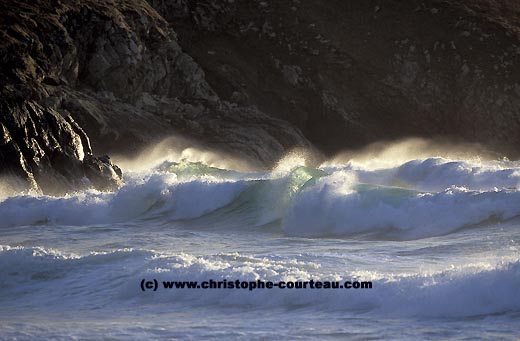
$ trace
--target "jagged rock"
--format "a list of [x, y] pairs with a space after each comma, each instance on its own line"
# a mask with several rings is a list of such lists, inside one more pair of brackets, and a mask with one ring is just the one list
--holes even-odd
[[37, 188], [37, 184], [26, 160], [17, 144], [12, 138], [6, 127], [0, 122], [0, 168], [2, 177], [7, 177], [11, 179], [19, 179], [17, 187], [21, 190], [26, 190], [34, 188]]
[[96, 188], [117, 189], [122, 183], [122, 172], [118, 166], [114, 165], [106, 155], [98, 158], [91, 155], [86, 155], [83, 164], [85, 175]]
[[107, 168], [118, 168], [101, 158], [97, 158], [92, 155], [89, 139], [84, 132], [71, 117], [64, 118], [57, 112], [52, 109], [44, 107], [35, 102], [17, 98], [9, 98], [5, 92], [0, 100], [0, 129], [1, 133], [0, 142], [0, 174], [20, 178], [24, 183], [24, 188], [39, 190], [49, 194], [60, 194], [68, 191], [87, 187], [91, 183], [96, 188], [104, 190], [112, 189], [121, 184], [122, 176], [121, 171], [116, 171], [109, 180], [99, 181], [99, 177], [108, 179], [107, 172], [104, 168], [99, 168], [92, 169], [90, 165], [96, 162], [102, 163]]
[[[16, 0], [8, 4], [0, 3], [0, 9], [9, 23], [18, 23], [1, 29], [4, 39], [0, 44], [4, 57], [0, 62], [0, 76], [8, 88], [13, 90], [9, 96], [16, 104], [2, 113], [2, 121], [18, 116], [29, 117], [33, 131], [43, 131], [42, 137], [32, 139], [28, 134], [19, 134], [16, 140], [34, 178], [45, 193], [55, 192], [59, 186], [67, 189], [83, 187], [90, 183], [99, 188], [112, 188], [121, 182], [116, 166], [92, 157], [92, 150], [133, 154], [143, 147], [173, 134], [193, 138], [214, 148], [230, 150], [263, 165], [275, 162], [292, 147], [311, 146], [300, 131], [282, 121], [264, 114], [253, 107], [241, 107], [222, 101], [207, 82], [204, 71], [178, 44], [176, 34], [165, 20], [144, 0], [135, 0], [108, 7], [104, 1], [86, 3], [74, 0], [66, 2], [42, 2], [27, 4], [20, 0]], [[228, 4], [181, 1], [154, 1], [154, 5], [180, 9], [167, 18], [189, 17], [201, 23], [217, 21], [219, 25], [204, 28], [209, 30], [218, 29], [228, 21], [232, 13]], [[6, 126], [10, 133], [24, 130], [19, 126]]]

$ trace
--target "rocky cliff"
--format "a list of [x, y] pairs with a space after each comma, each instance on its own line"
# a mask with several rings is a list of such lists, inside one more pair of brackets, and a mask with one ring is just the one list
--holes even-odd
[[347, 147], [358, 147], [374, 141], [399, 138], [404, 136], [443, 137], [455, 140], [482, 143], [516, 158], [520, 141], [520, 74], [519, 7], [515, 2], [486, 0], [458, 1], [329, 0], [247, 1], [185, 1], [152, 0], [152, 4], [170, 23], [177, 33], [181, 45], [204, 69], [207, 79], [221, 98], [255, 106], [269, 115], [286, 120], [300, 129], [309, 140], [321, 150], [330, 154]]
[[121, 171], [105, 157], [94, 157], [91, 151], [130, 153], [172, 134], [191, 137], [215, 149], [227, 149], [265, 165], [273, 162], [289, 149], [296, 146], [311, 147], [299, 130], [283, 120], [269, 116], [252, 106], [242, 106], [220, 99], [205, 79], [204, 72], [193, 59], [182, 51], [175, 33], [164, 19], [145, 1], [43, 1], [39, 2], [13, 1], [0, 3], [2, 17], [0, 75], [1, 86], [0, 121], [3, 134], [0, 143], [0, 170], [3, 176], [22, 178], [26, 187], [36, 187], [47, 193], [57, 193], [91, 185], [100, 189], [109, 189], [121, 183]]
[[245, 0], [176, 0], [28, 1], [15, 0], [0, 3], [0, 174], [21, 178], [26, 187], [38, 187], [45, 192], [59, 192], [92, 185], [100, 189], [113, 188], [121, 183], [121, 171], [106, 157], [96, 157], [91, 153], [131, 153], [171, 135], [189, 137], [210, 148], [231, 152], [267, 167], [294, 147], [315, 148], [327, 155], [373, 142], [409, 136], [438, 137], [484, 144], [516, 158], [520, 139], [520, 94], [518, 9], [514, 4], [489, 0], [456, 1], [332, 0], [291, 0], [269, 1]]

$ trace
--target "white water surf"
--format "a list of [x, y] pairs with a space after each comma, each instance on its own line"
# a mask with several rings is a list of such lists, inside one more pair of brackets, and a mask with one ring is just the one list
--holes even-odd
[[[0, 301], [2, 308], [0, 327], [5, 338], [81, 338], [94, 335], [112, 338], [136, 339], [166, 337], [193, 338], [205, 337], [258, 338], [281, 337], [320, 338], [444, 338], [466, 336], [515, 338], [520, 316], [520, 162], [488, 161], [433, 157], [414, 159], [386, 166], [350, 162], [313, 168], [290, 162], [270, 172], [242, 172], [212, 167], [199, 162], [168, 162], [126, 173], [125, 186], [112, 193], [88, 191], [58, 197], [23, 195], [4, 197], [0, 202]], [[143, 292], [138, 284], [145, 277], [165, 281], [245, 280], [292, 281], [357, 279], [374, 283], [371, 290], [202, 290], [186, 289]]]

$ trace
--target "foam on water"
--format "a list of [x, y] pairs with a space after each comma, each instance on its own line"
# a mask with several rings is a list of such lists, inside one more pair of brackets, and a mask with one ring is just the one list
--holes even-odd
[[[327, 273], [322, 271], [320, 264], [314, 261], [272, 256], [268, 257], [257, 257], [235, 253], [201, 257], [188, 254], [169, 255], [150, 251], [130, 250], [119, 250], [108, 253], [94, 253], [82, 256], [61, 254], [57, 251], [38, 248], [13, 248], [2, 246], [0, 250], [0, 270], [4, 275], [1, 281], [2, 292], [0, 298], [6, 304], [13, 300], [25, 307], [47, 306], [59, 311], [65, 308], [102, 307], [108, 293], [112, 299], [111, 305], [124, 307], [128, 304], [142, 303], [158, 305], [168, 302], [190, 306], [208, 306], [237, 309], [248, 307], [263, 309], [286, 307], [297, 307], [328, 311], [370, 312], [394, 317], [403, 316], [474, 316], [515, 311], [520, 313], [520, 263], [518, 259], [506, 262], [490, 263], [476, 267], [462, 267], [433, 273], [391, 274], [372, 272], [370, 276], [365, 275], [360, 279], [356, 272], [346, 272]], [[143, 296], [138, 284], [142, 278], [155, 279], [159, 281], [205, 281], [211, 279], [216, 281], [240, 279], [246, 281], [264, 280], [269, 281], [338, 281], [356, 279], [372, 282], [373, 289], [352, 289], [320, 290], [316, 289], [230, 290], [159, 289], [153, 295]], [[96, 295], [102, 287], [104, 296]]]
[[[401, 338], [402, 332], [426, 321], [419, 338], [444, 337], [453, 329], [474, 337], [482, 335], [468, 326], [468, 320], [491, 335], [513, 338], [520, 313], [520, 259], [519, 254], [520, 166], [519, 162], [441, 157], [407, 157], [389, 162], [375, 162], [369, 159], [312, 167], [297, 153], [282, 160], [272, 171], [244, 172], [219, 167], [215, 154], [189, 161], [162, 160], [146, 168], [136, 162], [134, 171], [125, 170], [125, 185], [113, 192], [85, 191], [58, 197], [29, 193], [22, 195], [0, 189], [0, 301], [4, 310], [0, 314], [0, 335], [12, 338], [90, 338], [94, 325], [100, 337], [140, 339], [163, 336], [185, 338], [221, 335], [238, 338], [254, 336], [249, 330], [254, 323], [259, 338], [279, 336], [272, 331], [281, 331], [289, 338], [304, 326], [303, 337], [326, 338], [360, 336]], [[142, 293], [139, 284], [143, 278], [161, 281], [254, 280], [276, 281], [341, 280], [373, 281], [372, 290], [275, 289], [271, 290], [210, 290], [168, 289]], [[228, 313], [244, 323], [243, 333], [231, 326]], [[394, 321], [396, 328], [391, 334], [380, 321]], [[354, 324], [360, 322], [369, 334], [358, 334]], [[456, 325], [442, 327], [447, 318]], [[180, 318], [187, 327], [179, 332]], [[293, 331], [286, 328], [287, 323], [293, 323]], [[135, 321], [143, 321], [136, 330]], [[434, 334], [443, 327], [443, 334]]]

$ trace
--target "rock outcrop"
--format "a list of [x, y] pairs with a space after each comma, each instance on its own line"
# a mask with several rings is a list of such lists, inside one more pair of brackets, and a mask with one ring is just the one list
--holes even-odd
[[220, 99], [205, 79], [204, 71], [178, 45], [176, 35], [165, 20], [144, 0], [116, 2], [107, 1], [45, 1], [34, 3], [19, 1], [0, 4], [2, 15], [2, 35], [0, 69], [2, 105], [0, 116], [3, 132], [1, 173], [10, 175], [15, 174], [24, 179], [28, 185], [36, 185], [46, 193], [54, 193], [92, 185], [101, 189], [112, 189], [121, 182], [121, 171], [105, 157], [97, 158], [92, 155], [92, 149], [106, 153], [132, 153], [147, 145], [173, 134], [190, 137], [215, 149], [230, 150], [263, 165], [272, 163], [293, 147], [311, 146], [298, 129], [279, 119], [266, 115], [254, 107], [242, 106]]
[[88, 137], [85, 133], [70, 116], [64, 118], [54, 110], [32, 101], [4, 95], [0, 100], [0, 110], [2, 114], [0, 122], [0, 170], [3, 177], [19, 179], [18, 189], [23, 190], [40, 190], [44, 193], [53, 194], [59, 194], [71, 190], [86, 188], [92, 186], [99, 189], [108, 190], [118, 187], [122, 181], [122, 174], [119, 168], [107, 159], [93, 156]]

